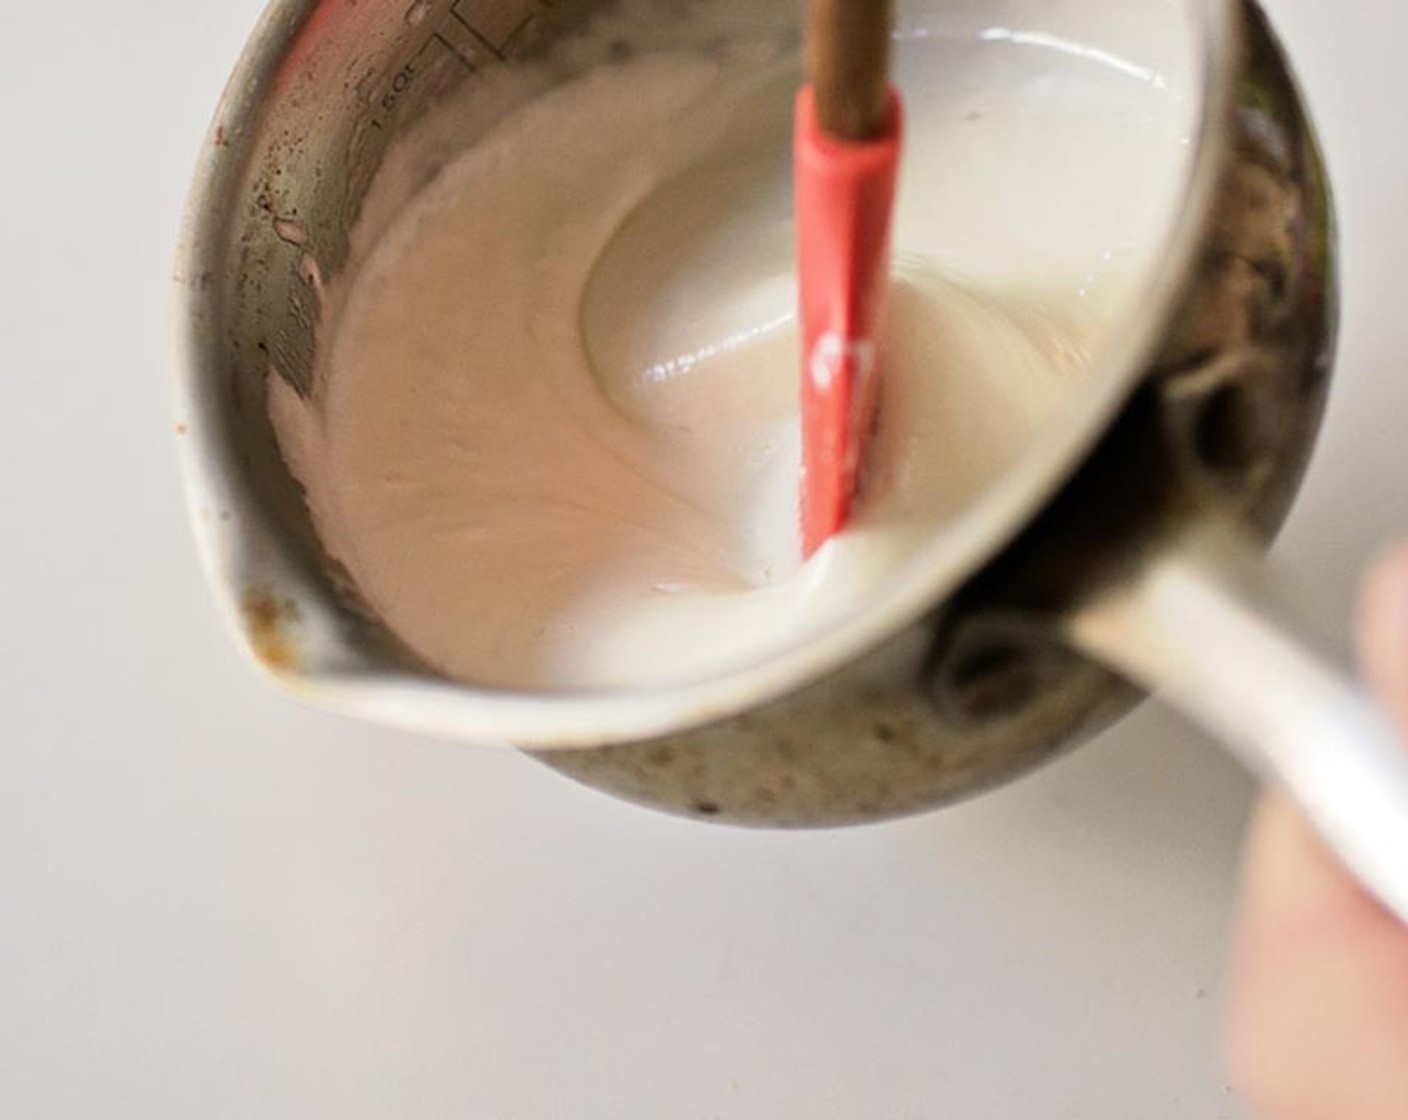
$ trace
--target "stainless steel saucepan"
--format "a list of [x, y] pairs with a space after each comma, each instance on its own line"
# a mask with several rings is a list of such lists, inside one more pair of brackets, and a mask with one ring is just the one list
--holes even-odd
[[[349, 232], [390, 142], [447, 93], [488, 83], [500, 68], [530, 65], [603, 4], [555, 0], [407, 0], [400, 5], [327, 0], [274, 0], [246, 51], [214, 122], [190, 201], [177, 275], [178, 428], [196, 532], [218, 601], [249, 652], [290, 691], [313, 703], [445, 738], [521, 746], [577, 779], [632, 800], [712, 820], [778, 826], [836, 825], [916, 812], [1001, 784], [1087, 737], [1154, 688], [1225, 742], [1256, 770], [1288, 787], [1350, 866], [1398, 914], [1408, 919], [1408, 754], [1350, 676], [1293, 622], [1295, 598], [1272, 585], [1256, 557], [1288, 511], [1313, 443], [1328, 388], [1335, 316], [1333, 220], [1323, 165], [1285, 58], [1258, 7], [1240, 0], [915, 0], [900, 5], [903, 26], [935, 35], [1029, 28], [1120, 57], [1154, 56], [1182, 43], [1197, 117], [1181, 208], [1169, 218], [1162, 272], [1091, 378], [1002, 478], [859, 616], [801, 647], [728, 675], [676, 688], [604, 695], [537, 695], [478, 689], [447, 681], [416, 661], [359, 602], [355, 588], [322, 551], [266, 418], [265, 379], [277, 375], [308, 389], [319, 311], [315, 285], [346, 264]], [[634, 0], [680, 10], [688, 0]]]

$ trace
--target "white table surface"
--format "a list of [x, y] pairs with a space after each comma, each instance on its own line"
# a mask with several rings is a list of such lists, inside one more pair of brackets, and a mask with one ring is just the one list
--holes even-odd
[[[1053, 1118], [1063, 1120], [1240, 1116], [1217, 1068], [1215, 1040], [1240, 829], [1252, 790], [1237, 768], [1174, 717], [1151, 707], [1083, 751], [1012, 789], [925, 819], [824, 835], [751, 834], [686, 823], [614, 803], [508, 753], [457, 749], [295, 708], [248, 672], [221, 631], [197, 572], [173, 465], [165, 323], [176, 215], [208, 116], [258, 7], [257, 0], [106, 2], [8, 5], [0, 42], [0, 940], [0, 1116], [20, 1118], [470, 1117], [476, 1120]], [[1366, 557], [1408, 519], [1408, 217], [1406, 14], [1397, 0], [1281, 0], [1271, 5], [1311, 93], [1337, 183], [1343, 222], [1345, 315], [1339, 382], [1315, 470], [1281, 548], [1283, 563], [1342, 606]]]

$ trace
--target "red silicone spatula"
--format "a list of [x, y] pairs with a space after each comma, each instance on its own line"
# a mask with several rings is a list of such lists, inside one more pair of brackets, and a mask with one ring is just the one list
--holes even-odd
[[888, 82], [893, 0], [806, 0], [807, 79], [797, 100], [794, 151], [802, 359], [803, 472], [801, 505], [804, 552], [808, 557], [845, 526], [854, 493], [864, 445], [874, 423], [889, 272], [890, 228], [900, 151], [901, 113], [899, 98]]

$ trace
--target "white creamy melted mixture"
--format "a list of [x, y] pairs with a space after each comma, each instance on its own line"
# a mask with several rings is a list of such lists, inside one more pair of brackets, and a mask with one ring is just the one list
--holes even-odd
[[798, 360], [789, 167], [793, 59], [759, 46], [637, 53], [528, 99], [441, 172], [329, 289], [314, 395], [307, 400], [271, 376], [270, 409], [288, 464], [303, 486], [321, 539], [369, 604], [414, 651], [446, 675], [479, 685], [549, 690], [622, 689], [699, 679], [765, 657], [852, 612], [1004, 469], [1067, 393], [1144, 277], [1182, 171], [1181, 117], [1157, 89], [1090, 62], [988, 40], [902, 43], [897, 67], [908, 115], [881, 413], [854, 524], [803, 567], [798, 556]]

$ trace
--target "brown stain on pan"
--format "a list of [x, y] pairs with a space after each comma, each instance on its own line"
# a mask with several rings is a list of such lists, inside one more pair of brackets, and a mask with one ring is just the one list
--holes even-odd
[[275, 672], [288, 672], [298, 669], [299, 655], [291, 633], [299, 618], [298, 606], [291, 600], [277, 598], [266, 590], [250, 588], [246, 591], [241, 602], [241, 613], [250, 647], [256, 658], [268, 669]]

